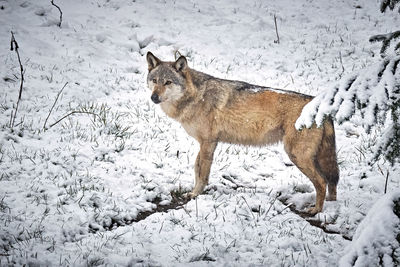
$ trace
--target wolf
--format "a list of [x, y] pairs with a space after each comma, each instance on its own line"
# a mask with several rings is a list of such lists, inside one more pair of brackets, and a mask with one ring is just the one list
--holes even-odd
[[193, 69], [188, 66], [187, 60], [183, 55], [173, 62], [162, 61], [150, 52], [146, 55], [148, 66], [147, 84], [151, 92], [151, 99], [155, 104], [159, 104], [166, 115], [178, 121], [190, 136], [196, 139], [200, 145], [200, 150], [197, 156], [194, 168], [195, 174], [195, 184], [193, 190], [186, 195], [190, 198], [194, 198], [201, 194], [208, 183], [214, 152], [219, 142], [255, 146], [261, 146], [283, 142], [284, 148], [290, 159], [311, 181], [316, 191], [316, 199], [315, 206], [306, 210], [310, 215], [314, 215], [322, 211], [325, 198], [329, 200], [336, 200], [339, 175], [336, 153], [335, 134], [334, 126], [330, 117], [326, 118], [322, 126], [318, 128], [314, 126], [308, 129], [296, 130], [295, 123], [305, 105], [312, 100], [312, 96], [290, 91], [255, 85], [240, 81], [220, 79]]

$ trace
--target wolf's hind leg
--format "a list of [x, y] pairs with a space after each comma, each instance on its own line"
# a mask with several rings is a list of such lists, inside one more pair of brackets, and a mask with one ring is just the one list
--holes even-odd
[[316, 201], [315, 206], [307, 210], [310, 215], [314, 215], [322, 211], [326, 195], [326, 190], [327, 184], [325, 180], [318, 172], [313, 159], [311, 158], [303, 158], [302, 160], [298, 160], [294, 161], [295, 165], [310, 179], [314, 186], [316, 191]]
[[300, 170], [304, 174], [308, 177], [313, 184], [315, 188], [316, 192], [316, 200], [315, 207], [310, 208], [307, 212], [311, 215], [314, 215], [322, 211], [326, 195], [327, 182], [325, 180], [321, 175], [318, 169], [318, 164], [315, 159], [316, 152], [317, 150], [317, 146], [303, 141], [298, 139], [299, 142], [290, 142], [284, 139], [284, 144], [285, 150], [291, 160]]
[[315, 188], [316, 192], [316, 202], [315, 207], [313, 207], [307, 210], [307, 211], [310, 215], [314, 215], [322, 211], [326, 195], [326, 183], [324, 179], [318, 174], [312, 178], [309, 177]]
[[197, 196], [202, 193], [205, 187], [208, 183], [209, 176], [214, 152], [218, 142], [202, 142], [200, 145], [200, 150], [197, 156], [195, 166], [195, 185], [191, 193], [188, 194], [188, 197], [193, 198]]

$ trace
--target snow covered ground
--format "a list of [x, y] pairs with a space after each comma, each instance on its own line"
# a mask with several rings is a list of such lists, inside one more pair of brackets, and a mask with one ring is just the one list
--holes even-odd
[[[218, 147], [206, 193], [176, 209], [166, 209], [174, 204], [174, 196], [190, 190], [193, 184], [193, 166], [198, 146], [177, 123], [168, 118], [152, 102], [145, 82], [147, 73], [146, 52], [151, 51], [164, 60], [172, 60], [177, 49], [188, 58], [190, 67], [223, 78], [233, 79], [315, 95], [336, 83], [344, 75], [373, 63], [379, 52], [379, 44], [367, 42], [370, 35], [398, 30], [400, 16], [394, 12], [380, 14], [378, 1], [351, 1], [280, 1], [122, 0], [56, 1], [63, 13], [62, 26], [58, 28], [59, 12], [49, 1], [0, 0], [0, 265], [113, 265], [196, 266], [200, 265], [231, 266], [263, 265], [270, 266], [322, 266], [380, 264], [391, 266], [400, 263], [399, 238], [399, 195], [400, 169], [381, 162], [370, 167], [367, 160], [377, 136], [375, 131], [368, 135], [350, 122], [336, 128], [341, 177], [338, 189], [338, 202], [326, 202], [323, 212], [312, 218], [303, 218], [299, 212], [314, 203], [315, 195], [312, 184], [296, 167], [291, 166], [281, 146], [254, 148], [223, 144]], [[17, 101], [20, 79], [18, 59], [15, 51], [10, 51], [11, 30], [15, 33], [24, 70], [25, 81], [14, 128], [8, 126]], [[275, 42], [274, 14], [277, 18], [280, 43]], [[71, 112], [75, 113], [52, 125]], [[387, 177], [387, 194], [383, 194]]]

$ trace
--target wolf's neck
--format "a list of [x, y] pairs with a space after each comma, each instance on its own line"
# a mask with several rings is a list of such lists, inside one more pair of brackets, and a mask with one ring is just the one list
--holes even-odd
[[194, 115], [193, 110], [191, 107], [194, 103], [194, 97], [190, 96], [186, 96], [174, 103], [161, 103], [160, 105], [162, 109], [166, 114], [168, 116], [180, 122], [185, 122], [183, 121], [190, 120]]
[[174, 119], [177, 119], [178, 115], [178, 112], [176, 106], [170, 103], [166, 103], [162, 102], [160, 105], [161, 108], [164, 112], [168, 116]]

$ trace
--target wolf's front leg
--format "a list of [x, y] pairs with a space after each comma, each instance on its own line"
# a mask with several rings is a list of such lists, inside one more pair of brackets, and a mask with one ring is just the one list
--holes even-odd
[[214, 152], [218, 142], [202, 142], [200, 145], [200, 150], [197, 156], [195, 166], [195, 185], [191, 193], [188, 193], [188, 197], [193, 198], [197, 196], [202, 193], [205, 187], [208, 183], [209, 176]]

